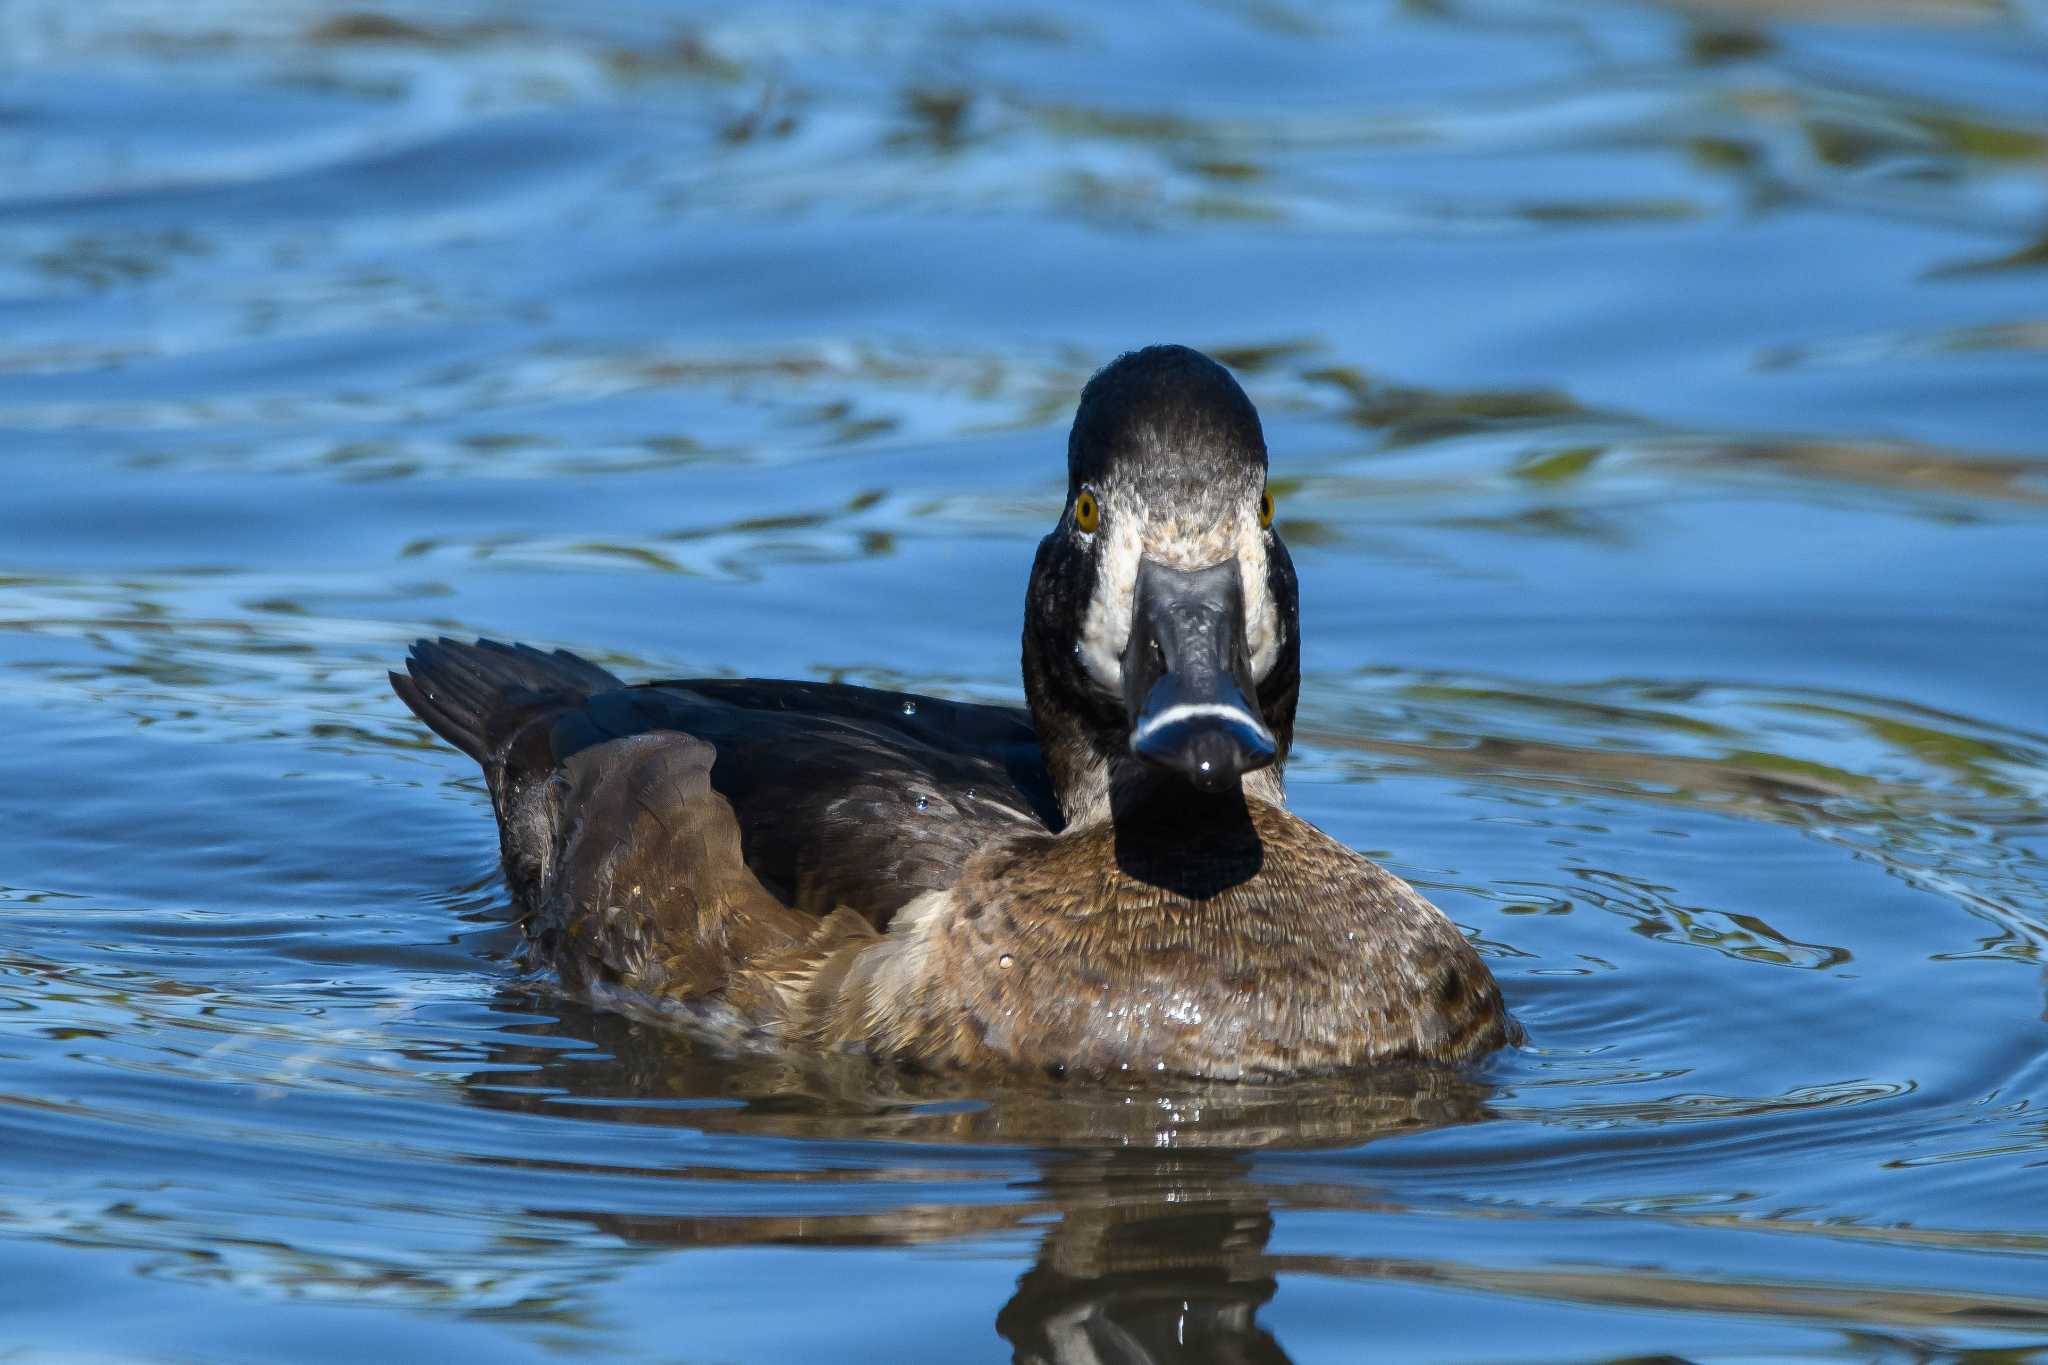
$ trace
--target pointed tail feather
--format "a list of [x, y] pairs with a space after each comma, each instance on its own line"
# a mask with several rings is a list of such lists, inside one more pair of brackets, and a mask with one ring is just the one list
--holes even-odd
[[523, 645], [508, 645], [486, 639], [470, 644], [445, 638], [415, 641], [407, 660], [407, 674], [390, 673], [393, 690], [433, 732], [488, 768], [495, 760], [494, 750], [538, 707], [573, 706], [595, 693], [623, 687], [625, 683], [607, 671], [566, 651], [545, 652]]

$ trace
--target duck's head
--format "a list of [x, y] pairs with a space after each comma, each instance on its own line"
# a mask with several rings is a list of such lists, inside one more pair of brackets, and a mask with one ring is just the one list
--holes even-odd
[[1292, 563], [1274, 527], [1265, 446], [1257, 411], [1227, 370], [1203, 354], [1180, 346], [1157, 346], [1124, 355], [1092, 377], [1082, 394], [1070, 437], [1068, 498], [1060, 520], [1038, 549], [1029, 588], [1024, 635], [1025, 685], [1049, 767], [1070, 820], [1106, 797], [1113, 782], [1152, 776], [1178, 780], [1203, 793], [1235, 792], [1249, 779], [1279, 795], [1278, 772], [1290, 745], [1299, 678], [1297, 586]]

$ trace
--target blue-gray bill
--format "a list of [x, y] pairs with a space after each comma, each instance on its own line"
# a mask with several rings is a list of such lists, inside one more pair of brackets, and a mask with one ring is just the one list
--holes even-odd
[[1131, 635], [1122, 660], [1126, 703], [1131, 719], [1131, 750], [1151, 764], [1181, 774], [1198, 789], [1213, 793], [1234, 789], [1243, 775], [1272, 764], [1278, 745], [1257, 709], [1245, 636], [1242, 580], [1234, 558], [1200, 570], [1178, 570], [1148, 557], [1141, 561], [1133, 602]]

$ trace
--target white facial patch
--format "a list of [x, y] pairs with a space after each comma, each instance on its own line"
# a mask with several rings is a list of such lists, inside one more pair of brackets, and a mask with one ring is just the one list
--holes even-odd
[[1140, 533], [1144, 519], [1122, 500], [1103, 499], [1095, 588], [1085, 615], [1076, 650], [1086, 670], [1097, 683], [1120, 698], [1123, 690], [1122, 655], [1130, 636], [1136, 583], [1144, 550]]
[[1282, 627], [1277, 605], [1270, 591], [1266, 533], [1256, 525], [1256, 517], [1246, 517], [1238, 539], [1238, 552], [1245, 602], [1245, 637], [1251, 672], [1255, 682], [1263, 682], [1274, 669], [1282, 642]]

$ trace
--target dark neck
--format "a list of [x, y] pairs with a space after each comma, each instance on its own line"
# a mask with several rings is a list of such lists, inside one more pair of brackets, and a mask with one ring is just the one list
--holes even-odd
[[1119, 773], [1112, 781], [1110, 806], [1117, 866], [1127, 879], [1189, 901], [1204, 902], [1252, 881], [1264, 866], [1265, 852], [1253, 808], [1258, 796], [1241, 788], [1215, 794], [1199, 793], [1180, 778], [1148, 770], [1140, 774]]

